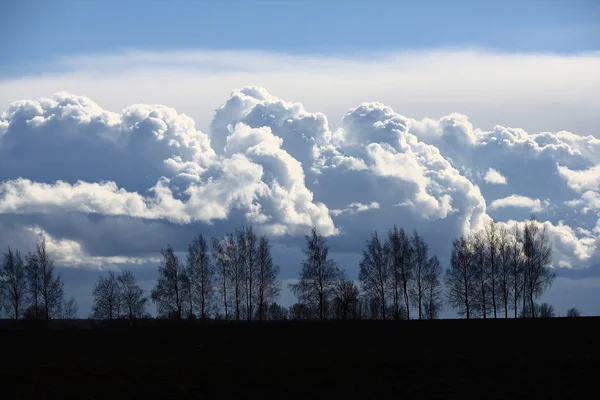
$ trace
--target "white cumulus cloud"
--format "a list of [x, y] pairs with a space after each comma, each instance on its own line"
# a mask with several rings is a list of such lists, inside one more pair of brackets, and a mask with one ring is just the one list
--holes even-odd
[[[354, 252], [373, 229], [383, 233], [394, 224], [423, 233], [435, 253], [447, 258], [452, 237], [481, 228], [491, 217], [508, 225], [522, 223], [513, 217], [518, 210], [540, 213], [540, 223], [546, 227], [555, 247], [554, 264], [577, 269], [599, 263], [598, 169], [600, 165], [600, 140], [565, 131], [534, 133], [498, 125], [486, 130], [476, 127], [464, 114], [452, 113], [438, 119], [406, 117], [382, 102], [362, 102], [349, 109], [334, 130], [324, 113], [307, 110], [303, 104], [283, 100], [261, 87], [249, 86], [232, 92], [216, 111], [205, 133], [197, 128], [194, 119], [168, 106], [138, 104], [108, 111], [89, 98], [61, 92], [50, 98], [17, 101], [8, 106], [0, 118], [0, 228], [9, 233], [0, 239], [3, 246], [9, 239], [29, 244], [32, 238], [43, 234], [62, 264], [96, 266], [140, 262], [171, 241], [184, 241], [194, 233], [231, 231], [241, 224], [253, 224], [259, 232], [271, 234], [275, 242], [301, 244], [303, 235], [314, 226], [330, 238], [339, 253]], [[479, 186], [473, 177], [486, 170], [483, 181], [493, 184]]]
[[542, 211], [549, 203], [546, 201], [542, 201], [538, 199], [532, 199], [528, 197], [519, 195], [513, 195], [492, 201], [489, 208], [490, 210], [502, 208], [507, 207], [518, 207], [530, 209], [531, 211], [536, 212]]
[[492, 168], [489, 168], [484, 177], [485, 182], [491, 184], [506, 185], [507, 183], [507, 179], [501, 173], [496, 170]]

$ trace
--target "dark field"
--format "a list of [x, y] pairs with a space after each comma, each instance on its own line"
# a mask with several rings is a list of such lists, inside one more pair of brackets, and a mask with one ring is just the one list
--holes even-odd
[[228, 323], [210, 325], [148, 321], [139, 326], [118, 325], [89, 327], [87, 320], [67, 329], [56, 325], [44, 328], [21, 325], [15, 327], [5, 320], [0, 323], [2, 350], [0, 369], [4, 398], [75, 398], [79, 399], [120, 398], [234, 398], [247, 397], [270, 398], [359, 398], [363, 399], [402, 398], [512, 399], [517, 398], [596, 398], [599, 389], [600, 371], [599, 330], [600, 318], [556, 318], [544, 320], [462, 320], [383, 322], [370, 321], [245, 324]]

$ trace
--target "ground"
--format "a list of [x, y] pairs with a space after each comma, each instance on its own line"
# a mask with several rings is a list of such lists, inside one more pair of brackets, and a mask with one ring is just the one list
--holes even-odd
[[370, 321], [345, 322], [180, 324], [157, 321], [104, 326], [84, 321], [69, 327], [55, 325], [42, 327], [1, 321], [2, 355], [0, 359], [0, 379], [10, 398], [75, 398], [79, 399], [154, 398], [229, 398], [252, 397], [281, 399], [334, 398], [379, 399], [391, 394], [396, 398], [514, 399], [519, 398], [584, 398], [600, 376], [599, 318], [556, 318], [543, 320], [459, 320], [384, 322]]

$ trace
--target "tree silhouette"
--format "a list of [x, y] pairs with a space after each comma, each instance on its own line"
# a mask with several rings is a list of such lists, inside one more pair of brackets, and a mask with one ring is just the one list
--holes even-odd
[[504, 317], [508, 319], [509, 306], [511, 299], [511, 252], [510, 239], [507, 231], [502, 225], [498, 231], [497, 241], [498, 253], [498, 298], [504, 311]]
[[113, 271], [109, 271], [107, 279], [101, 275], [100, 275], [93, 291], [92, 317], [96, 319], [104, 319], [109, 320], [118, 319], [120, 316], [122, 298], [120, 285]]
[[306, 247], [303, 251], [306, 257], [302, 264], [300, 275], [300, 281], [296, 284], [289, 284], [290, 288], [299, 300], [302, 303], [317, 310], [319, 320], [322, 320], [326, 318], [328, 314], [328, 307], [336, 284], [340, 276], [340, 271], [335, 262], [328, 258], [328, 249], [325, 238], [313, 227], [310, 235], [305, 235], [306, 243]]
[[[344, 320], [349, 319], [356, 319], [359, 315], [358, 311], [359, 305], [359, 290], [355, 283], [347, 279], [342, 275], [341, 277], [337, 282], [334, 288], [333, 303], [333, 309], [335, 318]], [[382, 308], [382, 313], [385, 311]]]
[[[529, 306], [534, 310], [534, 301], [542, 295], [552, 284], [556, 276], [555, 272], [549, 267], [552, 255], [552, 248], [545, 224], [542, 228], [533, 215], [525, 224], [523, 235], [523, 252], [525, 259], [525, 293], [529, 302]], [[533, 312], [532, 317], [537, 316]]]
[[466, 236], [462, 236], [453, 240], [452, 246], [451, 263], [450, 268], [446, 271], [445, 282], [448, 289], [448, 301], [451, 307], [456, 309], [458, 315], [464, 316], [469, 319], [476, 314], [475, 301], [477, 285], [477, 272], [474, 264], [474, 260], [472, 238]]
[[244, 286], [243, 287], [245, 302], [246, 317], [248, 321], [252, 320], [254, 310], [254, 306], [253, 302], [255, 295], [257, 264], [257, 245], [258, 239], [251, 226], [241, 228], [241, 229], [236, 232], [238, 247], [238, 256], [242, 274]]
[[540, 304], [534, 303], [533, 308], [531, 306], [529, 301], [526, 301], [524, 307], [519, 314], [519, 318], [551, 318], [556, 316], [553, 306], [548, 303], [544, 303]]
[[423, 275], [423, 300], [425, 317], [428, 319], [435, 319], [439, 317], [439, 314], [443, 307], [443, 296], [442, 269], [438, 257], [433, 255], [426, 263]]
[[117, 278], [119, 288], [121, 297], [121, 315], [131, 320], [135, 319], [144, 318], [146, 315], [146, 310], [148, 299], [144, 294], [144, 290], [138, 286], [134, 275], [129, 270], [124, 270]]
[[0, 274], [0, 303], [2, 302], [2, 298], [4, 298], [8, 316], [16, 320], [21, 317], [26, 307], [27, 284], [26, 277], [26, 270], [24, 262], [18, 250], [14, 252], [9, 247], [7, 252], [4, 253], [2, 270]]
[[280, 295], [280, 283], [277, 277], [279, 273], [279, 267], [273, 264], [271, 252], [271, 246], [266, 236], [262, 236], [259, 241], [257, 252], [256, 287], [256, 303], [258, 320], [262, 321], [266, 319], [269, 302], [270, 303]]
[[289, 315], [288, 310], [287, 308], [273, 302], [268, 306], [267, 313], [267, 319], [275, 321], [280, 321], [287, 320]]
[[480, 231], [472, 235], [472, 242], [473, 262], [477, 283], [475, 291], [476, 293], [475, 300], [475, 304], [479, 312], [485, 320], [489, 311], [488, 307], [490, 300], [488, 288], [489, 288], [489, 284], [486, 261], [486, 246], [485, 237], [483, 233]]
[[64, 300], [61, 309], [61, 319], [75, 319], [77, 318], [78, 308], [76, 301], [74, 297], [71, 297], [68, 301]]
[[42, 306], [41, 308], [41, 270], [40, 265], [37, 261], [35, 252], [33, 253], [30, 252], [26, 257], [26, 274], [27, 300], [30, 305], [28, 308], [27, 319], [37, 319], [43, 317], [45, 312]]
[[193, 241], [188, 248], [187, 262], [185, 270], [186, 282], [186, 294], [188, 298], [190, 316], [193, 316], [194, 303], [198, 305], [201, 320], [208, 319], [212, 308], [214, 292], [214, 281], [215, 269], [210, 256], [208, 245], [204, 237], [200, 233]]
[[[27, 276], [35, 281], [29, 281], [30, 290], [34, 291], [30, 297], [40, 301], [40, 305], [44, 311], [44, 319], [48, 320], [60, 314], [63, 298], [63, 283], [59, 276], [55, 275], [54, 266], [54, 262], [50, 257], [46, 249], [46, 241], [43, 239], [37, 244], [35, 256], [29, 260], [33, 263], [32, 268], [32, 274]], [[38, 310], [38, 306], [34, 303], [35, 309]]]
[[292, 320], [306, 320], [311, 318], [312, 317], [312, 313], [309, 307], [305, 304], [299, 303], [295, 303], [290, 307], [289, 312], [289, 318]]
[[418, 318], [423, 319], [423, 303], [424, 291], [423, 280], [425, 271], [425, 267], [428, 260], [428, 246], [425, 242], [422, 236], [421, 237], [415, 229], [411, 240], [412, 246], [412, 257], [414, 278], [413, 285], [411, 292], [411, 296], [418, 312]]
[[151, 299], [156, 305], [158, 314], [164, 316], [175, 319], [181, 319], [184, 310], [185, 292], [185, 282], [186, 280], [184, 268], [180, 263], [171, 246], [167, 246], [167, 248], [161, 251], [163, 258], [158, 268], [158, 278], [156, 286], [151, 290]]
[[500, 254], [499, 256], [499, 234], [496, 222], [492, 220], [490, 223], [485, 226], [486, 252], [486, 263], [485, 274], [489, 289], [489, 298], [491, 302], [493, 317], [497, 319], [497, 312], [498, 306], [497, 302], [498, 298], [498, 290], [497, 290], [499, 275], [498, 271]]
[[556, 316], [553, 306], [547, 303], [542, 303], [539, 307], [535, 315], [541, 318], [552, 318]]
[[364, 291], [368, 298], [379, 304], [382, 318], [386, 320], [386, 292], [389, 286], [389, 273], [388, 269], [389, 265], [386, 261], [384, 255], [384, 249], [375, 231], [367, 242], [366, 248], [363, 252], [362, 259], [359, 266], [359, 279], [361, 283], [362, 290]]
[[[392, 277], [390, 281], [393, 300], [394, 318], [399, 319], [403, 313], [407, 319], [410, 319], [410, 308], [409, 293], [413, 278], [412, 249], [410, 244], [410, 240], [403, 229], [398, 230], [395, 225], [388, 233], [388, 237], [384, 246], [385, 257], [388, 264], [390, 273]], [[401, 309], [400, 303], [403, 303], [404, 312]]]
[[235, 239], [234, 234], [227, 234], [225, 250], [225, 256], [229, 264], [229, 284], [233, 297], [233, 304], [235, 319], [240, 320], [242, 315], [242, 311], [244, 302], [244, 272], [243, 265], [239, 259], [239, 255], [238, 244]]
[[511, 285], [512, 283], [511, 295], [511, 301], [514, 312], [514, 317], [517, 318], [519, 306], [519, 302], [523, 296], [522, 296], [525, 285], [524, 266], [523, 257], [523, 247], [521, 239], [521, 234], [518, 226], [516, 223], [511, 241], [509, 253], [510, 257], [509, 261], [510, 265]]
[[567, 312], [567, 317], [579, 317], [581, 316], [581, 312], [576, 308], [570, 308]]
[[221, 301], [223, 306], [224, 316], [225, 320], [229, 319], [228, 306], [228, 289], [231, 273], [231, 261], [227, 255], [227, 241], [221, 237], [212, 238], [212, 255], [215, 260], [216, 276], [218, 291], [220, 293]]
[[40, 320], [44, 319], [44, 315], [45, 311], [44, 307], [38, 305], [37, 307], [34, 305], [30, 305], [30, 306], [26, 308], [23, 314], [23, 319], [30, 320]]

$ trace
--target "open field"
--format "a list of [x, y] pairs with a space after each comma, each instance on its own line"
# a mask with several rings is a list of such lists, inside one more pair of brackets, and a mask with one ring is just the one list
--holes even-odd
[[597, 391], [596, 383], [600, 376], [600, 318], [555, 318], [543, 320], [458, 320], [383, 322], [372, 321], [338, 322], [225, 323], [208, 325], [159, 321], [145, 321], [134, 327], [123, 324], [90, 328], [88, 321], [82, 321], [70, 329], [55, 325], [43, 328], [0, 321], [0, 336], [3, 346], [0, 361], [0, 377], [4, 393], [11, 388], [16, 393], [6, 398], [75, 398], [79, 399], [120, 398], [231, 398], [250, 397], [287, 399], [316, 397], [378, 399], [389, 393], [395, 398], [471, 398], [475, 399], [554, 398], [587, 398], [589, 389]]

